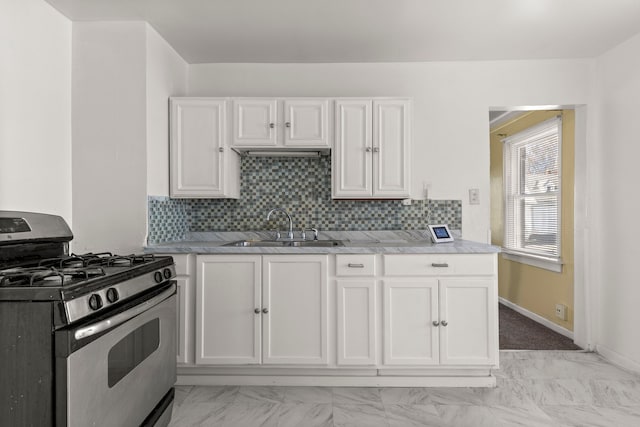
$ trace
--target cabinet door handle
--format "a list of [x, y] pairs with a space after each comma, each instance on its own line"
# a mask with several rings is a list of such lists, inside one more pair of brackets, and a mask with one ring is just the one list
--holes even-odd
[[260, 308], [255, 308], [254, 311], [255, 314], [259, 314], [261, 312]]
[[432, 263], [431, 265], [432, 267], [441, 268], [445, 268], [449, 267], [448, 263]]
[[440, 322], [438, 321], [433, 321], [432, 324], [434, 324], [432, 325], [436, 327], [439, 326]]
[[373, 150], [374, 153], [378, 153], [379, 151], [379, 147], [374, 147]]
[[367, 152], [371, 152], [372, 150], [372, 148], [370, 147], [366, 147], [365, 150]]
[[351, 268], [364, 268], [364, 264], [358, 263], [348, 263], [348, 267]]
[[448, 323], [446, 320], [442, 320], [441, 323], [442, 326], [445, 327], [449, 324]]
[[289, 128], [291, 127], [291, 122], [286, 122], [285, 125], [288, 129]]
[[268, 309], [267, 308], [263, 308], [262, 311], [265, 315], [266, 314], [268, 313]]
[[224, 148], [223, 147], [219, 147], [218, 151], [222, 153], [223, 151], [224, 153]]
[[275, 124], [273, 123], [269, 123], [269, 128], [273, 129], [275, 126]]

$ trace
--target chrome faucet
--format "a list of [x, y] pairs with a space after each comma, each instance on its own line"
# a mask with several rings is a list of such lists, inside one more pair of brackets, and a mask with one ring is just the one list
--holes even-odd
[[293, 240], [294, 236], [293, 229], [293, 225], [291, 215], [285, 210], [281, 208], [273, 208], [267, 215], [267, 221], [269, 220], [271, 215], [275, 212], [280, 212], [286, 215], [288, 219], [289, 225], [288, 234], [287, 232], [287, 237], [289, 240]]

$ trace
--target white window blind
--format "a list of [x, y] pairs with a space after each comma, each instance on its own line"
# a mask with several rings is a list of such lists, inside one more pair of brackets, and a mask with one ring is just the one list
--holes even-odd
[[560, 164], [562, 118], [558, 117], [546, 121], [504, 139], [504, 198], [505, 202], [504, 245], [505, 249], [520, 253], [554, 259], [560, 259], [560, 224], [561, 176]]

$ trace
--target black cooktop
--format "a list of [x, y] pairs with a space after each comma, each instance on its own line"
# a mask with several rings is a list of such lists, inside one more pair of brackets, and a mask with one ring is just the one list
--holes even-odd
[[0, 269], [0, 300], [68, 300], [109, 286], [172, 264], [172, 258], [147, 254], [140, 255], [136, 254], [123, 256], [105, 252], [79, 255], [62, 256], [31, 261], [25, 265], [16, 266]]

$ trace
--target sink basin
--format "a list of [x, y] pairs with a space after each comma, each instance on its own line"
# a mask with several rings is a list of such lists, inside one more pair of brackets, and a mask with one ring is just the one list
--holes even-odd
[[345, 246], [340, 240], [314, 240], [298, 241], [276, 240], [239, 240], [241, 241], [236, 241], [225, 244], [224, 246], [245, 247], [328, 247]]

